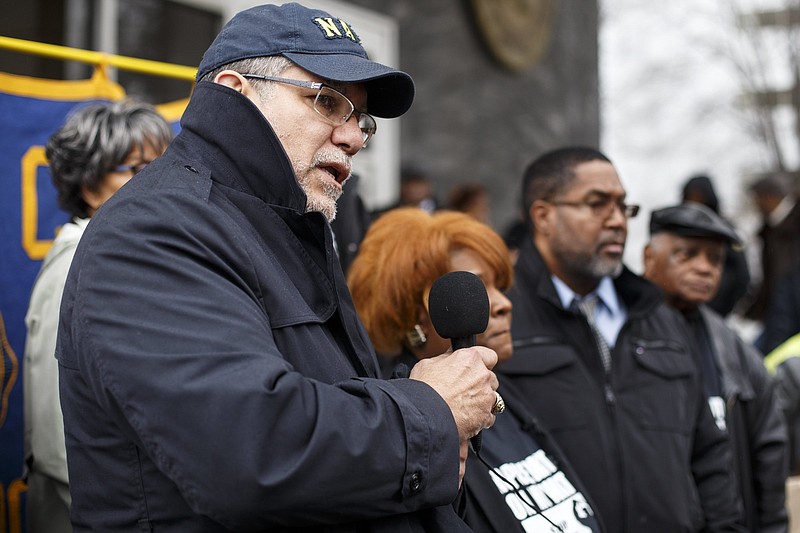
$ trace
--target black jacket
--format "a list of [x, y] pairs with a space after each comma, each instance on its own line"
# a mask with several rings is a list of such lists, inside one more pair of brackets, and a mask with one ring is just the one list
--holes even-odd
[[763, 321], [770, 306], [777, 282], [792, 271], [800, 266], [800, 199], [795, 199], [796, 203], [785, 217], [776, 226], [764, 222], [758, 233], [761, 243], [761, 280], [753, 301], [746, 312], [746, 316], [754, 320]]
[[530, 240], [523, 244], [516, 267], [515, 284], [510, 294], [514, 307], [512, 331], [515, 342], [514, 356], [497, 368], [524, 391], [528, 405], [561, 448], [595, 503], [606, 530], [617, 533], [660, 533], [706, 531], [740, 531], [740, 505], [734, 489], [729, 442], [716, 426], [704, 397], [699, 370], [692, 355], [688, 330], [681, 316], [664, 304], [658, 288], [626, 270], [613, 282], [629, 313], [612, 353], [612, 369], [607, 387], [600, 357], [586, 318], [563, 308], [543, 260]]
[[709, 335], [721, 376], [723, 393], [726, 404], [726, 423], [733, 445], [736, 469], [748, 530], [753, 533], [780, 533], [788, 531], [788, 519], [785, 504], [785, 485], [788, 474], [788, 438], [786, 424], [779, 408], [774, 382], [767, 372], [759, 353], [741, 340], [735, 332], [729, 328], [718, 314], [706, 306], [701, 306], [700, 311], [703, 322]]
[[306, 199], [281, 145], [259, 110], [242, 94], [217, 84], [198, 83], [182, 121], [182, 130], [165, 154], [118, 192], [93, 218], [77, 251], [63, 297], [58, 356], [75, 531], [134, 532], [313, 531], [336, 532], [408, 532], [465, 530], [449, 505], [458, 493], [459, 444], [453, 416], [441, 397], [419, 380], [378, 380], [377, 360], [352, 304], [333, 246], [330, 229], [321, 213], [304, 213]]

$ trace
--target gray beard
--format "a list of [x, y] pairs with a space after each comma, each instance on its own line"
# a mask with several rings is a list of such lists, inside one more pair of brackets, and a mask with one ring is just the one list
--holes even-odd
[[313, 189], [311, 181], [312, 181], [308, 174], [298, 177], [298, 182], [301, 187], [306, 193], [307, 198], [306, 207], [306, 212], [321, 212], [330, 223], [336, 218], [337, 212], [337, 202], [342, 192], [341, 190], [326, 181], [322, 181], [323, 199], [310, 193]]
[[342, 190], [325, 180], [320, 180], [322, 187], [321, 197], [314, 196], [312, 193], [314, 189], [314, 180], [311, 176], [311, 172], [318, 166], [330, 161], [336, 161], [350, 168], [350, 157], [338, 150], [327, 150], [316, 153], [310, 165], [303, 170], [297, 170], [303, 168], [295, 161], [291, 161], [296, 173], [298, 183], [305, 193], [307, 198], [306, 207], [306, 212], [321, 212], [330, 223], [337, 217], [337, 202], [342, 194]]
[[623, 267], [622, 261], [613, 261], [604, 260], [594, 257], [589, 263], [588, 270], [599, 279], [606, 276], [610, 276], [612, 278], [616, 278], [621, 274]]
[[557, 250], [553, 250], [554, 257], [565, 270], [582, 279], [598, 281], [604, 277], [608, 276], [615, 278], [621, 274], [623, 267], [622, 260], [608, 260], [595, 256], [587, 257], [583, 254], [574, 254]]

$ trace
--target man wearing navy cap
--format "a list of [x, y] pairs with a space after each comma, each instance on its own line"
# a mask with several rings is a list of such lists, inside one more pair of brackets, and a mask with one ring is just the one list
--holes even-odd
[[787, 429], [778, 408], [774, 385], [755, 349], [743, 342], [718, 314], [706, 305], [718, 289], [724, 263], [725, 244], [741, 245], [738, 235], [730, 225], [705, 206], [689, 203], [657, 210], [652, 213], [650, 223], [651, 238], [644, 251], [645, 277], [659, 286], [663, 291], [667, 302], [681, 312], [687, 320], [697, 345], [706, 396], [718, 426], [727, 433], [734, 450], [735, 472], [745, 510], [746, 523], [750, 532], [787, 532], [788, 524], [785, 503], [785, 481], [788, 474]]
[[407, 532], [468, 530], [449, 506], [458, 493], [469, 438], [494, 423], [496, 353], [486, 348], [467, 348], [417, 364], [409, 379], [380, 380], [374, 351], [355, 312], [335, 253], [329, 224], [351, 169], [351, 159], [376, 133], [375, 116], [390, 118], [403, 114], [413, 102], [414, 86], [409, 75], [369, 60], [354, 27], [340, 18], [295, 4], [259, 6], [235, 15], [208, 49], [199, 66], [196, 86], [173, 145], [97, 213], [78, 248], [64, 294], [57, 351], [72, 495], [72, 521], [76, 531], [129, 532], [133, 531], [206, 532], [243, 531]]

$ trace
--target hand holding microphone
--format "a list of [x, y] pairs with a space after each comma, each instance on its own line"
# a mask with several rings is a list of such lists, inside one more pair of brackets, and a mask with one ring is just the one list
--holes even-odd
[[453, 413], [462, 441], [472, 437], [473, 448], [477, 451], [480, 447], [479, 431], [494, 424], [494, 414], [502, 412], [504, 405], [501, 397], [495, 391], [497, 387], [497, 378], [491, 371], [497, 361], [497, 355], [493, 350], [475, 345], [476, 335], [485, 331], [489, 318], [489, 299], [482, 281], [472, 273], [460, 271], [445, 274], [432, 285], [429, 298], [429, 314], [431, 321], [439, 336], [451, 339], [454, 352], [418, 362], [410, 376], [428, 383], [445, 399]]

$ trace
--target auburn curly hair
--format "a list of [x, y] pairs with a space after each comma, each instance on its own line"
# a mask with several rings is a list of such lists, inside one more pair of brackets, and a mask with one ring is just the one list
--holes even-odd
[[440, 211], [430, 214], [418, 208], [397, 208], [384, 214], [371, 225], [360, 246], [359, 252], [349, 270], [348, 283], [356, 309], [377, 351], [387, 355], [397, 353], [401, 348], [405, 335], [417, 322], [418, 306], [423, 304], [427, 310], [427, 298], [431, 286], [442, 275], [450, 271], [450, 254], [457, 250], [466, 249], [474, 252], [485, 261], [495, 273], [497, 286], [501, 291], [510, 288], [513, 280], [513, 269], [505, 243], [495, 231], [467, 214], [451, 211]]

